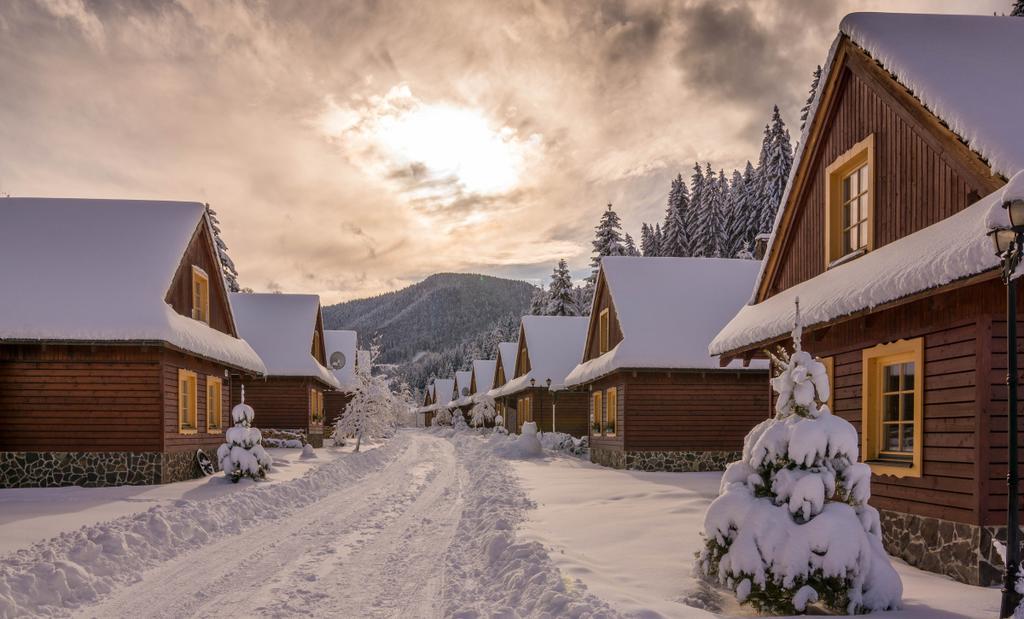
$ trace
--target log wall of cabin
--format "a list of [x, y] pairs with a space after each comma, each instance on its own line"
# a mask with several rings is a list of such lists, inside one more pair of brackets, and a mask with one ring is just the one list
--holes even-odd
[[595, 303], [593, 308], [584, 357], [584, 362], [600, 356], [599, 320], [601, 311], [609, 309], [609, 333], [608, 350], [613, 349], [623, 338], [613, 301], [607, 285], [602, 279], [595, 294]]
[[205, 271], [209, 277], [210, 326], [219, 331], [231, 334], [230, 309], [224, 292], [219, 262], [215, 262], [215, 250], [211, 256], [213, 244], [205, 225], [201, 223], [184, 254], [167, 293], [165, 300], [178, 313], [184, 316], [191, 317], [193, 295], [192, 286], [192, 265], [197, 266]]
[[[314, 380], [304, 377], [288, 377], [244, 378], [240, 379], [236, 378], [232, 383], [232, 401], [240, 401], [240, 386], [245, 385], [245, 401], [253, 407], [255, 414], [254, 426], [261, 428], [310, 430], [309, 407], [310, 389], [323, 390]], [[319, 425], [312, 428], [316, 432], [323, 428]]]
[[66, 451], [89, 452], [126, 451], [160, 451], [162, 447], [161, 418], [161, 368], [159, 347], [117, 346], [11, 344], [0, 346], [0, 451]]
[[340, 391], [324, 391], [324, 426], [333, 426], [336, 422], [344, 413], [348, 404], [353, 397], [353, 393]]
[[[585, 393], [587, 397], [587, 421], [590, 434], [590, 442], [591, 446], [603, 449], [624, 450], [624, 437], [622, 429], [624, 425], [624, 404], [628, 389], [622, 373], [615, 373], [604, 377], [588, 385]], [[617, 388], [616, 434], [612, 436], [601, 434], [594, 434], [593, 429], [589, 427], [592, 421], [593, 392], [602, 390], [602, 407], [607, 407], [605, 391], [613, 387]]]
[[812, 155], [807, 182], [798, 196], [793, 221], [782, 246], [773, 249], [783, 257], [768, 284], [767, 297], [821, 274], [825, 269], [825, 198], [827, 190], [826, 168], [838, 157], [873, 133], [875, 142], [874, 247], [879, 247], [939, 221], [965, 208], [992, 190], [981, 179], [965, 170], [934, 136], [933, 132], [902, 105], [892, 91], [901, 88], [878, 79], [875, 71], [867, 69], [859, 54], [848, 58], [837, 86], [837, 101], [822, 125], [820, 142]]
[[[161, 352], [162, 369], [162, 406], [163, 450], [168, 452], [194, 450], [200, 447], [215, 448], [225, 442], [224, 429], [231, 426], [230, 413], [232, 402], [239, 401], [231, 396], [232, 378], [223, 365], [176, 351], [165, 349]], [[197, 432], [193, 434], [182, 434], [179, 430], [179, 395], [178, 372], [179, 368], [196, 372], [197, 382]], [[207, 379], [211, 376], [222, 380], [221, 403], [221, 430], [207, 431]]]

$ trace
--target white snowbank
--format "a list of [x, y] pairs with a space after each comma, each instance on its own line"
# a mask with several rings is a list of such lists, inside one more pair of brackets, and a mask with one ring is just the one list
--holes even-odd
[[537, 433], [537, 427], [535, 422], [524, 422], [521, 435], [513, 435], [493, 434], [491, 443], [494, 453], [505, 458], [514, 459], [540, 458], [545, 455]]
[[0, 340], [40, 340], [94, 342], [164, 342], [185, 351], [259, 374], [265, 373], [264, 363], [248, 343], [174, 311], [164, 300], [193, 233], [205, 220], [205, 205], [193, 202], [32, 198], [0, 198], [0, 289], [18, 294], [5, 294], [0, 307]]
[[319, 295], [256, 293], [231, 293], [230, 298], [239, 334], [251, 344], [266, 364], [267, 374], [273, 376], [305, 376], [312, 377], [331, 387], [340, 388], [339, 380], [312, 355], [312, 344], [320, 309]]
[[[736, 311], [749, 299], [750, 289], [760, 269], [759, 261], [715, 258], [678, 258], [606, 257], [601, 260], [599, 280], [603, 279], [611, 295], [623, 338], [611, 351], [577, 365], [564, 381], [567, 386], [587, 383], [617, 370], [628, 368], [688, 369], [720, 368], [719, 361], [708, 354], [708, 344]], [[755, 360], [754, 367], [764, 369], [768, 364]], [[732, 363], [739, 368], [739, 360]]]

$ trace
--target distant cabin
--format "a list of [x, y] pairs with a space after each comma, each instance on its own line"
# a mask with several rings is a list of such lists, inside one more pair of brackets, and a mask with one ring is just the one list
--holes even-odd
[[232, 374], [251, 379], [266, 372], [259, 355], [238, 336], [204, 204], [191, 202], [14, 198], [0, 198], [0, 287], [5, 291], [0, 305], [0, 487], [137, 485], [166, 483], [202, 476], [196, 453], [200, 450], [217, 467], [215, 453], [230, 422]]
[[324, 330], [325, 352], [328, 368], [340, 384], [338, 388], [324, 392], [324, 417], [325, 435], [329, 435], [337, 420], [342, 417], [358, 383], [356, 371], [357, 351], [357, 332], [349, 330]]
[[468, 415], [473, 405], [471, 384], [472, 378], [472, 370], [458, 371], [455, 374], [455, 388], [454, 397], [450, 406], [453, 411], [456, 409], [468, 420]]
[[[519, 347], [518, 342], [503, 342], [498, 344], [498, 353], [496, 361], [492, 389], [487, 393], [490, 397], [498, 389], [504, 386], [514, 374], [515, 368], [516, 356]], [[507, 429], [516, 427], [514, 409], [508, 407], [504, 398], [495, 398], [495, 406], [497, 415], [501, 417], [503, 426]]]
[[1024, 83], [1020, 78], [1020, 59], [1024, 57], [1024, 19], [1004, 17], [867, 13], [846, 16], [819, 85], [753, 298], [714, 339], [710, 350], [726, 359], [759, 357], [766, 348], [788, 343], [797, 297], [804, 323], [803, 348], [824, 359], [833, 384], [832, 409], [859, 429], [861, 456], [873, 469], [871, 504], [879, 510], [886, 550], [912, 564], [971, 584], [996, 585], [1004, 569], [991, 540], [1005, 531], [1007, 504], [1006, 290], [999, 279], [998, 260], [986, 235], [988, 214], [1024, 192], [1004, 193], [1003, 188], [1024, 182], [1024, 123], [1021, 118]]
[[723, 470], [726, 464], [739, 458], [745, 435], [765, 418], [769, 397], [768, 373], [764, 361], [751, 368], [736, 362], [724, 368], [706, 352], [709, 343], [731, 316], [747, 300], [760, 267], [758, 261], [706, 258], [604, 257], [601, 262], [581, 361], [566, 378], [567, 386], [584, 391], [588, 395], [591, 461], [609, 466], [652, 471], [698, 471]]
[[424, 395], [421, 406], [416, 410], [417, 420], [417, 425], [421, 427], [428, 427], [431, 425], [433, 416], [434, 385], [432, 381], [430, 384], [426, 385], [423, 391]]
[[241, 378], [233, 383], [234, 387], [245, 387], [245, 401], [255, 409], [257, 428], [301, 433], [313, 447], [322, 447], [325, 421], [324, 393], [341, 387], [338, 380], [326, 366], [323, 325], [319, 296], [304, 294], [277, 294], [231, 293], [231, 300], [240, 333], [260, 355], [266, 366], [266, 376], [261, 378]]
[[515, 422], [508, 427], [511, 432], [520, 432], [524, 423], [534, 421], [540, 431], [556, 431], [584, 437], [588, 431], [588, 402], [586, 393], [565, 390], [565, 377], [578, 362], [586, 336], [589, 319], [585, 317], [524, 316], [521, 321], [518, 347], [513, 375], [506, 383], [492, 390], [489, 394], [502, 402], [503, 410], [512, 409]]
[[455, 380], [450, 378], [448, 379], [436, 379], [433, 384], [433, 400], [431, 406], [431, 411], [430, 421], [427, 425], [431, 425], [438, 412], [450, 409], [451, 403], [454, 399], [455, 387]]
[[[488, 398], [487, 392], [492, 390], [497, 360], [473, 360], [472, 365], [470, 385], [471, 401], [470, 411], [477, 404]], [[485, 425], [489, 427], [493, 427], [493, 422], [487, 422]]]

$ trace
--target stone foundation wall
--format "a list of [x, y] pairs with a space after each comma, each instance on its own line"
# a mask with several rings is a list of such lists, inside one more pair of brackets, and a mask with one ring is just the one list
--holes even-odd
[[[195, 450], [179, 452], [0, 452], [0, 488], [52, 487], [71, 486], [94, 487], [128, 485], [147, 485], [173, 482], [200, 477], [202, 473], [195, 459]], [[217, 468], [216, 454], [214, 449], [204, 449], [206, 453]]]
[[996, 553], [992, 542], [994, 538], [1005, 543], [1006, 527], [980, 526], [886, 510], [879, 510], [884, 544], [887, 552], [919, 568], [948, 576], [958, 581], [973, 585], [988, 586], [1001, 584], [1003, 563]]
[[740, 459], [741, 452], [717, 451], [624, 451], [591, 446], [591, 461], [608, 467], [654, 472], [689, 472], [722, 471], [730, 462]]

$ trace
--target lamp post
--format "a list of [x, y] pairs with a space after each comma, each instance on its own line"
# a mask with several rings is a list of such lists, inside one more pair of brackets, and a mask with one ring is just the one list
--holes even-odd
[[1020, 562], [1018, 478], [1018, 404], [1017, 400], [1018, 378], [1017, 373], [1016, 284], [1013, 275], [1021, 260], [1024, 249], [1024, 200], [1018, 199], [1002, 204], [1010, 220], [1010, 227], [992, 230], [988, 233], [994, 244], [997, 256], [1002, 260], [1002, 281], [1006, 287], [1007, 331], [1008, 441], [1008, 472], [1007, 477], [1008, 493], [1006, 562], [1000, 612], [1000, 618], [1012, 617], [1019, 600], [1016, 590], [1017, 575]]
[[552, 398], [552, 432], [556, 432], [556, 412], [557, 396], [557, 392], [550, 392], [551, 383], [551, 379], [550, 377], [545, 380], [549, 394]]

